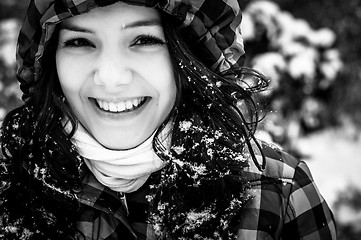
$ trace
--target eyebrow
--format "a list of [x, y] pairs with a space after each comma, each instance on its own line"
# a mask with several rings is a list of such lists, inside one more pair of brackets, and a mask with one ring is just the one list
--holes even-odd
[[140, 27], [153, 26], [161, 26], [161, 21], [158, 19], [152, 19], [148, 20], [141, 20], [133, 22], [123, 26], [124, 29]]
[[[141, 27], [156, 26], [160, 26], [162, 25], [160, 19], [150, 19], [148, 20], [141, 20], [137, 21], [121, 26], [121, 29], [131, 29]], [[89, 33], [93, 33], [93, 31], [92, 30], [85, 27], [79, 26], [76, 25], [71, 23], [63, 22], [61, 25], [60, 30], [66, 29], [65, 30], [80, 32]]]

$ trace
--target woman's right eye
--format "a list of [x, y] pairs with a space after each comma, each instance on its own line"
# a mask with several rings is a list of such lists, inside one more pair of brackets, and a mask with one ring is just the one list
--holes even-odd
[[64, 42], [64, 46], [67, 47], [94, 47], [94, 45], [88, 40], [84, 38], [75, 38], [73, 39], [69, 39]]

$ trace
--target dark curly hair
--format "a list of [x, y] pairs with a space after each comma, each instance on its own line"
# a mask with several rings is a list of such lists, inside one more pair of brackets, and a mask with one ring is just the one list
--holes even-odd
[[[254, 70], [246, 68], [232, 70], [219, 74], [214, 72], [205, 66], [206, 60], [196, 52], [198, 47], [192, 39], [185, 38], [178, 28], [173, 26], [177, 23], [163, 15], [165, 34], [174, 68], [174, 73], [176, 77], [177, 92], [176, 103], [169, 117], [174, 124], [172, 132], [172, 141], [170, 153], [164, 154], [166, 147], [161, 145], [160, 141], [154, 141], [154, 147], [164, 160], [168, 160], [169, 164], [162, 170], [162, 178], [156, 188], [153, 205], [153, 213], [151, 220], [163, 226], [170, 231], [162, 233], [166, 239], [194, 239], [195, 235], [213, 239], [216, 230], [224, 240], [235, 234], [236, 218], [242, 207], [250, 198], [245, 193], [248, 183], [243, 171], [248, 165], [248, 160], [253, 160], [260, 170], [264, 169], [264, 162], [259, 165], [254, 152], [254, 147], [259, 147], [258, 143], [254, 136], [258, 123], [262, 117], [259, 113], [258, 105], [253, 97], [254, 93], [264, 90], [268, 84], [268, 79]], [[184, 213], [195, 209], [200, 212], [205, 211], [213, 213], [215, 217], [208, 220], [195, 229], [190, 230], [191, 226], [185, 226], [186, 218]], [[234, 201], [239, 201], [238, 210], [234, 209], [233, 213], [227, 212]], [[199, 167], [205, 166], [206, 171], [201, 178], [197, 179]], [[230, 226], [225, 230], [220, 227], [225, 219], [230, 222]], [[238, 157], [247, 155], [251, 157], [245, 161], [239, 161]], [[165, 212], [157, 212], [157, 209], [162, 209], [162, 204], [168, 206]], [[188, 131], [183, 128], [184, 123], [189, 125]], [[181, 167], [172, 160], [181, 161]], [[180, 148], [181, 152], [176, 150]]]
[[[257, 105], [252, 98], [252, 93], [266, 88], [268, 80], [253, 70], [245, 68], [217, 74], [204, 65], [205, 59], [197, 55], [197, 45], [192, 45], [192, 39], [186, 39], [178, 29], [176, 20], [163, 14], [164, 31], [173, 64], [177, 90], [176, 102], [170, 114], [157, 133], [157, 136], [168, 121], [173, 121], [172, 146], [182, 146], [187, 150], [180, 153], [171, 148], [170, 154], [166, 153], [166, 149], [156, 137], [153, 144], [154, 148], [161, 158], [168, 163], [162, 171], [162, 177], [159, 183], [159, 189], [154, 196], [152, 221], [157, 222], [156, 217], [161, 217], [166, 229], [177, 229], [171, 217], [178, 212], [204, 208], [216, 202], [214, 210], [219, 213], [215, 218], [211, 219], [193, 232], [189, 231], [187, 235], [191, 239], [193, 234], [201, 232], [207, 233], [222, 220], [221, 214], [229, 214], [226, 210], [235, 197], [244, 203], [248, 197], [242, 195], [247, 187], [247, 181], [241, 172], [248, 166], [247, 162], [233, 159], [248, 152], [262, 170], [255, 157], [252, 145], [258, 145], [253, 136], [259, 121]], [[1, 146], [4, 157], [1, 161], [1, 200], [3, 217], [0, 221], [4, 225], [12, 225], [20, 221], [22, 228], [34, 232], [33, 239], [48, 239], [56, 233], [63, 240], [67, 236], [76, 236], [74, 224], [80, 206], [71, 193], [79, 188], [83, 176], [81, 159], [71, 141], [77, 122], [63, 95], [55, 68], [55, 54], [58, 35], [56, 32], [46, 48], [42, 62], [46, 66], [36, 86], [36, 92], [23, 106], [12, 111], [5, 117], [1, 131]], [[207, 172], [199, 185], [191, 184], [192, 166], [206, 166]], [[165, 214], [157, 212], [156, 205], [172, 201], [176, 205]], [[56, 185], [61, 191], [57, 194], [46, 192], [41, 197], [38, 193], [44, 190], [44, 183]], [[180, 171], [171, 164], [175, 158], [190, 164]], [[179, 236], [186, 236], [183, 230], [170, 230], [165, 234], [175, 239]], [[197, 127], [185, 132], [182, 127], [185, 121]], [[168, 181], [166, 175], [176, 174], [179, 181], [173, 182]], [[65, 119], [72, 129], [70, 133], [64, 130]], [[37, 177], [40, 169], [47, 169], [47, 173], [42, 177]], [[17, 239], [13, 233], [7, 232], [7, 239]], [[42, 209], [47, 209], [48, 215], [41, 214]], [[207, 139], [216, 139], [211, 144]], [[199, 147], [194, 147], [194, 143], [199, 143]], [[5, 199], [13, 199], [5, 203]], [[209, 154], [210, 147], [213, 152]], [[221, 231], [224, 237], [226, 233]]]

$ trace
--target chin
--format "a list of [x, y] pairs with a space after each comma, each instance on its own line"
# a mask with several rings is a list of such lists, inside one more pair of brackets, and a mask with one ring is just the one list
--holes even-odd
[[128, 144], [130, 143], [126, 144], [102, 144], [101, 142], [101, 145], [108, 149], [113, 150], [126, 150], [134, 148], [135, 146]]
[[122, 131], [118, 129], [116, 130], [106, 132], [104, 129], [101, 135], [99, 131], [98, 134], [92, 136], [102, 145], [102, 146], [108, 149], [115, 150], [125, 150], [132, 149], [138, 146], [147, 140], [152, 134], [152, 132], [148, 132], [148, 131], [145, 132], [141, 131], [138, 127], [137, 131], [132, 131], [128, 132], [123, 130]]
[[[108, 149], [115, 150], [127, 150], [132, 149], [136, 147], [141, 144], [141, 142], [137, 143], [135, 142], [133, 143], [128, 141], [124, 142], [124, 138], [122, 140], [117, 140], [115, 139], [110, 142], [100, 142], [101, 145]], [[127, 138], [125, 138], [125, 139], [129, 139]]]

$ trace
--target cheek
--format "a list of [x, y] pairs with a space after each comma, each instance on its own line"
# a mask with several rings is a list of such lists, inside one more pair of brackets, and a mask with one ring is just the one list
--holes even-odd
[[163, 93], [166, 92], [175, 91], [175, 79], [174, 74], [173, 67], [171, 63], [170, 56], [166, 54], [159, 58], [160, 59], [155, 59], [150, 65], [148, 62], [149, 75], [152, 79], [152, 83], [159, 91]]
[[175, 103], [176, 96], [177, 90], [175, 82], [174, 75], [173, 74], [169, 74], [159, 86], [158, 90], [159, 96], [159, 105], [162, 106], [162, 109], [165, 114], [169, 114]]
[[163, 105], [164, 110], [168, 113], [170, 112], [174, 105], [177, 91], [173, 69], [173, 67], [170, 62], [169, 58], [167, 58], [167, 59], [163, 64], [159, 64], [159, 66], [163, 66], [157, 70], [159, 71], [152, 76], [159, 76], [153, 79], [155, 79], [155, 83], [157, 86], [160, 98], [160, 105]]
[[72, 72], [72, 68], [69, 68], [69, 67], [71, 63], [71, 59], [64, 57], [62, 53], [61, 55], [58, 51], [56, 54], [56, 68], [58, 77], [64, 92], [67, 88], [67, 87], [71, 81], [68, 79], [71, 79]]
[[84, 72], [85, 71], [81, 70], [81, 65], [79, 65], [79, 61], [75, 61], [74, 58], [67, 57], [62, 55], [63, 54], [57, 54], [56, 59], [56, 64], [57, 72], [60, 84], [65, 95], [70, 95], [74, 93], [79, 92], [82, 84], [82, 79], [84, 79], [83, 74], [84, 76]]
[[61, 87], [64, 94], [68, 101], [76, 92], [80, 91], [79, 90], [78, 81], [75, 81], [73, 80], [77, 78], [73, 74], [66, 71], [62, 71], [62, 70], [60, 67], [58, 70], [58, 76]]
[[72, 68], [71, 63], [71, 61], [67, 62], [58, 62], [57, 60], [57, 73], [61, 88], [66, 99], [66, 100], [72, 109], [76, 112], [77, 107], [75, 107], [79, 104], [80, 100], [81, 82], [79, 77], [76, 71], [74, 71], [75, 69], [74, 64]]

